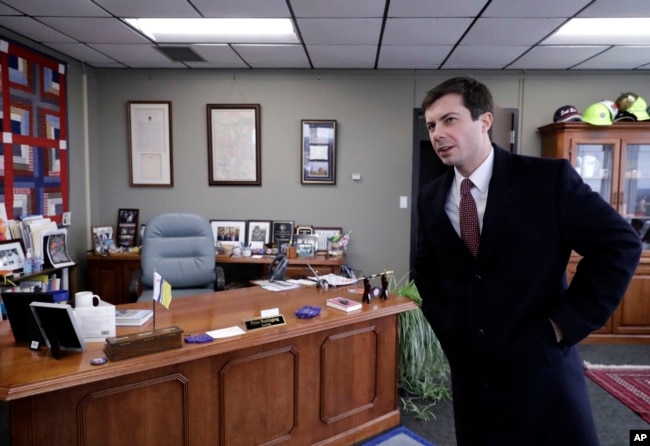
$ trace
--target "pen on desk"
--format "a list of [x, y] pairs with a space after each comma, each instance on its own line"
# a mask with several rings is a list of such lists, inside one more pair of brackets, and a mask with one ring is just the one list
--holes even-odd
[[310, 264], [307, 264], [307, 265], [312, 272], [315, 276], [317, 280], [320, 280], [320, 278], [317, 272], [312, 268]]

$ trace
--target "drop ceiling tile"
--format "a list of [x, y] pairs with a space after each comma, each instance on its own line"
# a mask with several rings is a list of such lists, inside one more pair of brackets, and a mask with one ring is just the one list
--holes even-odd
[[22, 16], [2, 16], [0, 19], [0, 26], [2, 26], [12, 30], [20, 30], [20, 34], [33, 40], [39, 42], [47, 42], [70, 43], [75, 42], [75, 40], [38, 21], [28, 17]]
[[481, 17], [522, 18], [532, 17], [537, 18], [568, 18], [573, 16], [592, 1], [590, 0], [549, 0], [530, 2], [531, 1], [493, 0], [489, 4]]
[[378, 68], [381, 69], [437, 69], [454, 47], [450, 45], [446, 46], [434, 45], [418, 46], [396, 45], [383, 45], [379, 55]]
[[500, 46], [478, 45], [459, 45], [454, 50], [441, 68], [446, 69], [465, 69], [469, 68], [482, 69], [501, 69], [509, 64], [529, 48], [528, 46]]
[[98, 5], [105, 9], [115, 16], [123, 18], [185, 18], [200, 17], [200, 14], [191, 6], [190, 2], [181, 2], [174, 0], [92, 0]]
[[6, 4], [18, 10], [27, 15], [33, 16], [86, 17], [106, 17], [111, 16], [91, 1], [87, 0], [1, 0]]
[[339, 19], [335, 18], [325, 19], [297, 19], [298, 26], [304, 41], [308, 45], [314, 44], [321, 45], [375, 45], [379, 42], [382, 20], [378, 19]]
[[628, 17], [632, 18], [639, 17], [650, 17], [650, 2], [637, 0], [626, 0], [606, 1], [600, 0], [593, 3], [577, 16], [580, 17]]
[[224, 44], [220, 45], [191, 45], [190, 48], [206, 60], [206, 62], [186, 62], [187, 65], [196, 68], [249, 68], [243, 60], [234, 52], [230, 46]]
[[536, 43], [560, 26], [565, 21], [562, 19], [535, 19], [531, 18], [513, 19], [491, 18], [478, 19], [463, 39], [461, 43], [467, 45], [508, 45], [512, 46], [521, 45], [531, 45]]
[[251, 68], [310, 68], [309, 61], [306, 56], [304, 49], [301, 45], [283, 45], [279, 46], [263, 45], [233, 45], [233, 49], [242, 57]]
[[424, 2], [421, 0], [403, 0], [395, 1], [391, 2], [388, 13], [388, 17], [405, 17], [420, 18], [424, 17], [435, 18], [447, 17], [470, 18], [478, 14], [486, 4], [486, 0], [467, 0], [459, 1], [437, 0]]
[[78, 60], [83, 61], [94, 66], [99, 63], [116, 63], [111, 58], [86, 45], [78, 43], [49, 43], [47, 46], [71, 57]]
[[358, 69], [371, 69], [374, 67], [377, 49], [377, 45], [308, 45], [307, 50], [310, 56], [314, 68], [321, 69], [339, 69], [343, 68]]
[[383, 45], [438, 45], [455, 44], [463, 34], [471, 23], [471, 19], [449, 18], [445, 19], [417, 18], [410, 18], [406, 19], [396, 18], [387, 21], [382, 42]]
[[192, 4], [206, 17], [213, 18], [286, 18], [290, 17], [290, 12], [284, 0], [221, 0], [217, 1], [213, 0], [192, 0]]
[[383, 18], [386, 0], [367, 0], [361, 1], [339, 0], [289, 0], [295, 15], [297, 18], [314, 17], [326, 18], [330, 17], [345, 17], [349, 18], [353, 17], [362, 18]]
[[650, 63], [650, 46], [632, 46], [626, 47], [622, 46], [612, 48], [605, 51], [586, 61], [575, 67], [577, 69], [634, 69]]
[[15, 9], [8, 6], [4, 4], [0, 3], [0, 15], [21, 15], [21, 13]]
[[117, 43], [148, 43], [146, 39], [119, 20], [106, 18], [79, 18], [57, 17], [49, 17], [41, 19], [44, 23], [81, 42], [88, 43], [119, 44]]
[[545, 46], [533, 48], [507, 68], [513, 69], [568, 69], [594, 56], [600, 52], [604, 51], [607, 47], [597, 46]]
[[183, 63], [174, 62], [158, 51], [154, 45], [150, 44], [90, 44], [89, 46], [113, 59], [122, 63], [132, 68], [184, 68]]

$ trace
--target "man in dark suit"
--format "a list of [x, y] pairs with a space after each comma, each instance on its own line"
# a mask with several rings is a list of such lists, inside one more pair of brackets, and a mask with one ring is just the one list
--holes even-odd
[[[422, 190], [418, 204], [420, 230], [415, 263], [415, 281], [423, 300], [422, 309], [443, 348], [450, 365], [457, 441], [459, 446], [517, 445], [592, 446], [598, 443], [582, 367], [576, 344], [596, 329], [602, 327], [618, 305], [635, 270], [641, 251], [640, 238], [625, 219], [586, 185], [568, 161], [514, 155], [491, 143], [489, 133], [493, 120], [493, 98], [485, 85], [471, 78], [453, 78], [429, 91], [422, 104], [431, 144], [444, 165], [454, 167]], [[470, 242], [461, 240], [461, 181], [468, 177], [473, 184], [470, 193], [476, 206], [478, 250], [474, 256]], [[571, 284], [567, 286], [565, 271], [572, 250], [583, 256]]]

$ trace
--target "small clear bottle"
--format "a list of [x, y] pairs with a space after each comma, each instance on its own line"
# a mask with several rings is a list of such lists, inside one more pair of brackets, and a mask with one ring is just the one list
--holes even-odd
[[33, 262], [31, 248], [28, 248], [27, 251], [23, 265], [23, 273], [28, 274], [32, 273], [34, 268], [34, 264]]

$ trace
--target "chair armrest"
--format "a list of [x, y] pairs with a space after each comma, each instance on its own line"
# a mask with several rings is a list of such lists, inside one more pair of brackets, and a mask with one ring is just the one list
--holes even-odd
[[217, 291], [223, 291], [225, 288], [225, 276], [223, 268], [219, 266], [215, 266], [216, 279], [214, 283], [214, 290]]
[[131, 278], [129, 286], [129, 302], [136, 302], [142, 293], [141, 272], [140, 268], [132, 271]]

